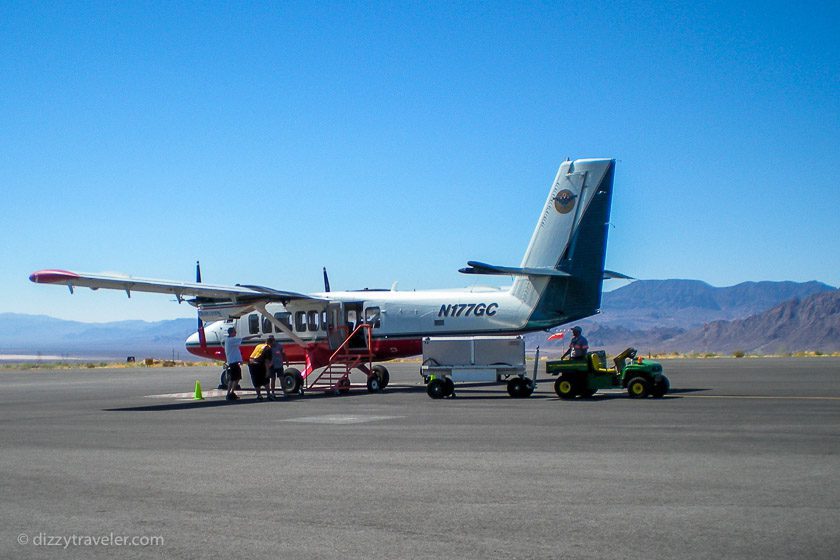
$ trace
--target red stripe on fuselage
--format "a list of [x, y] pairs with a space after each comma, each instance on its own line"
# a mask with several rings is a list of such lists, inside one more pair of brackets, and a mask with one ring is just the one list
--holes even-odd
[[[383, 339], [372, 339], [373, 361], [381, 361], [418, 355], [422, 353], [422, 339]], [[314, 368], [323, 367], [332, 353], [326, 341], [312, 343], [309, 353]], [[208, 345], [204, 348], [198, 345], [186, 347], [187, 351], [197, 356], [217, 360], [225, 360], [224, 352], [222, 346]], [[295, 363], [303, 363], [306, 359], [306, 351], [297, 344], [288, 343], [283, 345], [284, 354], [287, 361]], [[246, 361], [257, 344], [250, 342], [239, 347], [244, 361]]]

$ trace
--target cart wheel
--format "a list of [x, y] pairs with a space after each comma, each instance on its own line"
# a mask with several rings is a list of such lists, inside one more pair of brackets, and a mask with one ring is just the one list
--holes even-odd
[[521, 381], [522, 388], [522, 392], [521, 397], [523, 398], [527, 398], [531, 396], [535, 388], [535, 385], [533, 380], [529, 378], [522, 378]]
[[451, 378], [447, 377], [444, 381], [445, 387], [445, 396], [450, 397], [454, 395], [455, 389], [454, 382]]
[[522, 398], [523, 388], [522, 379], [518, 377], [514, 377], [507, 382], [507, 391], [510, 397], [515, 398]]
[[302, 386], [302, 378], [299, 371], [295, 368], [286, 368], [282, 377], [281, 384], [281, 388], [286, 395], [291, 394], [298, 393]]
[[670, 387], [670, 383], [667, 377], [663, 375], [658, 383], [654, 384], [651, 390], [651, 395], [655, 398], [662, 398], [669, 391]]
[[627, 389], [628, 393], [631, 398], [646, 398], [650, 392], [650, 383], [642, 377], [637, 377], [630, 380], [627, 385]]
[[560, 398], [567, 399], [572, 399], [576, 396], [577, 392], [576, 384], [572, 380], [562, 374], [555, 382], [555, 392]]
[[390, 378], [389, 371], [385, 366], [380, 365], [375, 365], [371, 370], [379, 377], [380, 383], [380, 388], [383, 389], [388, 386]]
[[427, 392], [429, 396], [434, 399], [440, 399], [446, 396], [446, 384], [444, 380], [437, 378], [430, 381], [427, 386]]
[[379, 392], [382, 388], [380, 377], [376, 374], [369, 376], [367, 382], [367, 390], [372, 393]]

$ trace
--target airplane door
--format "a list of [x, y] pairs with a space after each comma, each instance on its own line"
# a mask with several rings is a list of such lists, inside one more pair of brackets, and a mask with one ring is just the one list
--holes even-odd
[[[363, 312], [363, 302], [344, 302], [345, 322], [350, 333], [364, 321]], [[367, 348], [366, 334], [364, 330], [359, 330], [348, 344], [348, 348], [358, 350]]]
[[344, 320], [344, 311], [342, 302], [329, 302], [327, 308], [327, 324], [326, 328], [330, 349], [333, 350], [337, 349], [349, 334], [346, 328]]

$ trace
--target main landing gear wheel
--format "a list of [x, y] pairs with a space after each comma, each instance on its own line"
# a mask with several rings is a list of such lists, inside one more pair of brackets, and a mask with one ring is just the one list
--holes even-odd
[[377, 374], [379, 378], [380, 382], [380, 388], [383, 389], [388, 386], [390, 379], [390, 375], [388, 370], [385, 366], [379, 365], [375, 365], [372, 369], [373, 373]]
[[566, 376], [561, 375], [555, 382], [555, 392], [560, 398], [569, 400], [574, 398], [578, 392], [575, 382]]
[[351, 386], [351, 384], [348, 377], [342, 377], [337, 383], [337, 389], [338, 393], [343, 395], [349, 393]]
[[380, 379], [380, 377], [376, 374], [369, 376], [367, 382], [367, 390], [372, 393], [378, 392], [382, 389], [382, 385]]
[[433, 399], [440, 399], [444, 398], [447, 394], [447, 390], [446, 381], [443, 379], [437, 378], [430, 381], [427, 386], [427, 394]]
[[[228, 388], [228, 384], [230, 379], [230, 374], [226, 366], [222, 370], [220, 377], [220, 385], [216, 388], [225, 390]], [[241, 388], [238, 382], [233, 390], [240, 390]]]
[[637, 377], [630, 380], [627, 385], [627, 389], [628, 393], [631, 398], [646, 398], [650, 393], [650, 383], [642, 377]]
[[286, 395], [300, 393], [302, 388], [303, 382], [300, 371], [295, 368], [286, 368], [281, 379], [281, 388]]

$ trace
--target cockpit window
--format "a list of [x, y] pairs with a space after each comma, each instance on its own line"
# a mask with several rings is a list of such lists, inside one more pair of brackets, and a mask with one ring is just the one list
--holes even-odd
[[373, 327], [375, 328], [379, 328], [381, 323], [380, 318], [380, 307], [369, 307], [365, 309], [365, 322], [369, 324], [375, 320]]

